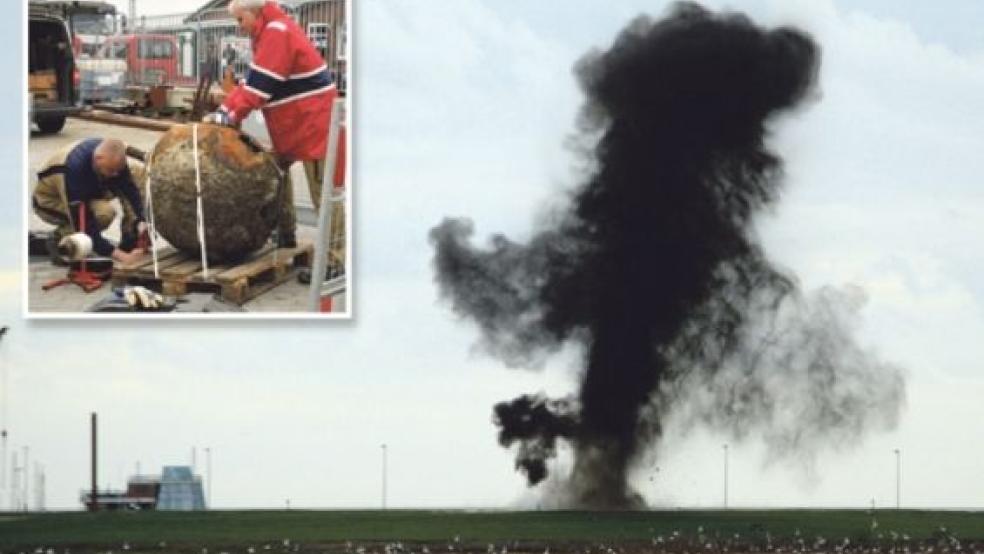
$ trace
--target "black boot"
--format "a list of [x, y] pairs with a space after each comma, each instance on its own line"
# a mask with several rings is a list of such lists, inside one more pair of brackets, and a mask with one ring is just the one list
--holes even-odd
[[52, 264], [56, 266], [65, 267], [69, 265], [69, 264], [62, 256], [59, 251], [58, 246], [60, 239], [57, 233], [52, 232], [47, 238], [46, 243], [48, 254]]

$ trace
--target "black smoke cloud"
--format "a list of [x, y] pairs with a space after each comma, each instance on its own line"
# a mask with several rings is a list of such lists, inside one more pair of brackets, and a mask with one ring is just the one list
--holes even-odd
[[905, 391], [899, 372], [857, 347], [849, 328], [859, 305], [833, 289], [808, 298], [799, 292], [795, 278], [769, 263], [753, 231], [754, 215], [777, 201], [782, 186], [781, 162], [766, 145], [769, 120], [799, 105], [816, 86], [820, 49], [807, 34], [792, 28], [763, 29], [737, 13], [713, 13], [693, 3], [678, 3], [659, 21], [639, 16], [622, 31], [608, 50], [588, 53], [574, 68], [587, 99], [577, 128], [588, 158], [586, 180], [571, 195], [569, 204], [524, 245], [495, 234], [486, 248], [472, 246], [472, 224], [466, 219], [447, 219], [430, 232], [439, 291], [455, 312], [479, 325], [483, 349], [514, 367], [534, 367], [570, 340], [583, 346], [583, 378], [574, 398], [556, 400], [526, 395], [493, 409], [501, 445], [518, 445], [517, 466], [533, 485], [545, 478], [559, 439], [572, 444], [575, 464], [565, 484], [570, 505], [621, 509], [640, 505], [641, 499], [628, 484], [628, 474], [642, 449], [659, 438], [665, 418], [674, 416], [724, 429], [739, 438], [758, 430], [778, 452], [807, 452], [830, 437], [859, 438], [870, 426], [895, 423]]

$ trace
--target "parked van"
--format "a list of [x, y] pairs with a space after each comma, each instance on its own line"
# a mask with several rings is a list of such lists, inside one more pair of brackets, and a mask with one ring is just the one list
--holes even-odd
[[28, 76], [28, 91], [30, 99], [30, 117], [42, 133], [57, 133], [63, 128], [67, 116], [78, 112], [82, 108], [79, 99], [80, 74], [75, 62], [69, 30], [65, 20], [42, 2], [31, 1], [29, 5]]

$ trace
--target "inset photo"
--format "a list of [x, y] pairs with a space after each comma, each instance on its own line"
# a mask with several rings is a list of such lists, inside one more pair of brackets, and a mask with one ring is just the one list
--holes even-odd
[[26, 50], [28, 134], [25, 149], [26, 217], [25, 316], [36, 317], [348, 317], [352, 315], [350, 125], [348, 8], [345, 0], [269, 1], [265, 0], [83, 1], [29, 1]]

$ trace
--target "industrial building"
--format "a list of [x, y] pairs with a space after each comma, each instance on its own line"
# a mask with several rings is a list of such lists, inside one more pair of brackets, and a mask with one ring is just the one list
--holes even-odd
[[134, 475], [128, 479], [126, 490], [107, 490], [97, 491], [94, 504], [92, 492], [87, 490], [81, 492], [80, 501], [91, 510], [160, 510], [183, 511], [203, 510], [206, 508], [201, 476], [194, 474], [191, 466], [164, 466], [160, 475]]

